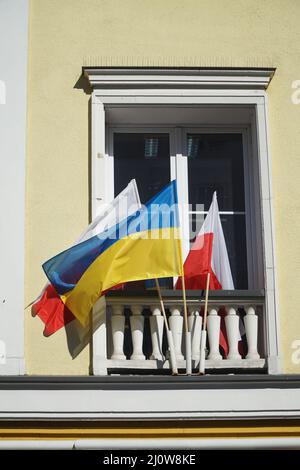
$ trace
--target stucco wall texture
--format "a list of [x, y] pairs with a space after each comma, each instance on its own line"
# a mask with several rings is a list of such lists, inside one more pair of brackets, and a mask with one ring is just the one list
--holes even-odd
[[[77, 85], [83, 65], [138, 66], [173, 66], [276, 67], [276, 72], [268, 90], [269, 102], [269, 128], [276, 251], [277, 283], [280, 313], [280, 335], [283, 373], [300, 373], [300, 365], [292, 362], [292, 342], [300, 338], [299, 296], [300, 288], [300, 187], [299, 183], [300, 171], [300, 106], [292, 102], [292, 82], [300, 78], [299, 58], [300, 46], [300, 2], [296, 0], [88, 0], [30, 0], [28, 96], [27, 172], [26, 181], [26, 306], [35, 298], [46, 281], [41, 268], [42, 262], [68, 246], [89, 223], [89, 94]], [[25, 309], [26, 322], [26, 368], [28, 374], [88, 374], [89, 352], [87, 348], [73, 361], [69, 354], [64, 330], [49, 338], [42, 337], [43, 326], [38, 318], [32, 319], [29, 308]]]

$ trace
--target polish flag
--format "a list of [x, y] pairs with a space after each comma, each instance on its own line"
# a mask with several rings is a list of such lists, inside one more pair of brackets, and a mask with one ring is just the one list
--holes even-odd
[[[227, 250], [219, 213], [216, 192], [214, 192], [212, 202], [207, 215], [201, 228], [188, 254], [184, 263], [184, 267], [185, 283], [186, 289], [195, 290], [206, 290], [207, 275], [210, 273], [210, 279], [209, 290], [234, 290], [234, 286], [231, 271]], [[223, 349], [225, 357], [227, 357], [228, 351], [228, 343], [225, 324], [225, 308], [219, 311], [221, 318], [220, 341], [220, 345]], [[176, 285], [176, 289], [182, 289], [182, 279], [178, 278]]]
[[[234, 286], [231, 271], [227, 250], [219, 213], [216, 192], [214, 192], [212, 202], [210, 208], [199, 233], [190, 250], [184, 263], [184, 269], [186, 289], [196, 290], [202, 290], [206, 289], [207, 274], [210, 273], [210, 281], [209, 290], [218, 290], [222, 289], [229, 290], [234, 290]], [[176, 289], [182, 289], [182, 282], [180, 277], [176, 285]]]

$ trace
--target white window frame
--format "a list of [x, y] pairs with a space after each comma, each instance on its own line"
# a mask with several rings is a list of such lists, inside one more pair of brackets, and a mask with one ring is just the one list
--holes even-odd
[[[251, 126], [252, 145], [258, 156], [258, 165], [257, 172], [261, 180], [254, 182], [257, 189], [254, 196], [260, 200], [261, 213], [256, 216], [261, 218], [262, 232], [262, 242], [264, 257], [264, 271], [266, 330], [266, 347], [269, 374], [280, 373], [278, 303], [276, 285], [273, 215], [271, 188], [270, 153], [268, 139], [268, 103], [266, 89], [275, 70], [221, 69], [208, 70], [160, 69], [124, 69], [86, 68], [84, 72], [93, 89], [91, 101], [92, 115], [92, 217], [96, 216], [103, 203], [112, 199], [113, 193], [111, 182], [112, 160], [106, 152], [105, 131], [105, 108], [111, 105], [180, 105], [185, 106], [192, 105], [253, 106], [253, 116]], [[100, 343], [104, 338], [100, 328], [95, 335], [94, 340], [95, 346], [94, 351], [99, 351]], [[99, 358], [94, 353], [94, 364]]]

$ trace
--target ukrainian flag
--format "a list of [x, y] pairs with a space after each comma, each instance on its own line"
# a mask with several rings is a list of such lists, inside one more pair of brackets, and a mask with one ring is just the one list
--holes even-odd
[[102, 233], [72, 247], [50, 259], [43, 264], [43, 268], [49, 280], [56, 290], [67, 307], [78, 319], [83, 325], [87, 324], [90, 310], [101, 295], [107, 290], [121, 283], [148, 279], [178, 276], [183, 274], [176, 180], [172, 182], [152, 198], [148, 203], [135, 213]]

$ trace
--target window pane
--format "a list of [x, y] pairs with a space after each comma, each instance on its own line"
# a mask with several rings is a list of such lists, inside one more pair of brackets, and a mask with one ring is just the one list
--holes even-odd
[[[170, 163], [169, 134], [155, 133], [114, 133], [114, 172], [115, 196], [126, 186], [131, 179], [135, 178], [137, 182], [139, 192], [142, 203], [145, 203], [161, 189], [170, 182]], [[125, 288], [126, 291], [141, 291], [155, 289], [155, 282], [151, 280], [126, 283]], [[172, 278], [166, 278], [159, 281], [162, 288], [172, 288], [173, 284]]]
[[[233, 278], [235, 289], [248, 289], [247, 261], [247, 258], [245, 228], [245, 215], [220, 215], [223, 230]], [[203, 222], [203, 214], [189, 214], [191, 233], [195, 234], [201, 226]], [[192, 237], [191, 243], [195, 240], [195, 236]]]
[[245, 215], [222, 215], [220, 216], [227, 248], [231, 268], [235, 289], [248, 289], [247, 261], [246, 234], [245, 221]]
[[114, 133], [114, 166], [115, 196], [126, 186], [131, 179], [135, 178], [138, 186], [141, 202], [145, 203], [157, 192], [170, 182], [170, 163], [169, 134], [147, 133]]
[[[240, 212], [244, 214], [221, 215], [222, 224], [234, 283], [236, 289], [247, 289], [248, 285], [245, 214], [245, 198], [242, 134], [215, 133], [217, 134], [188, 134], [187, 139], [188, 172], [189, 190], [189, 201], [193, 210], [203, 210], [208, 211], [212, 200], [213, 192], [217, 191], [218, 204], [220, 212], [225, 211]], [[199, 213], [198, 220], [196, 215], [192, 216], [191, 234], [198, 232], [204, 215]], [[196, 204], [201, 205], [197, 208]]]
[[243, 154], [242, 139], [242, 134], [229, 134], [188, 134], [187, 141], [188, 170], [189, 180], [189, 203], [193, 205], [193, 210], [196, 210], [195, 204], [204, 204], [205, 208], [204, 210], [208, 210], [212, 199], [213, 192], [217, 190], [218, 202], [220, 211], [244, 211], [245, 207], [244, 190]]

